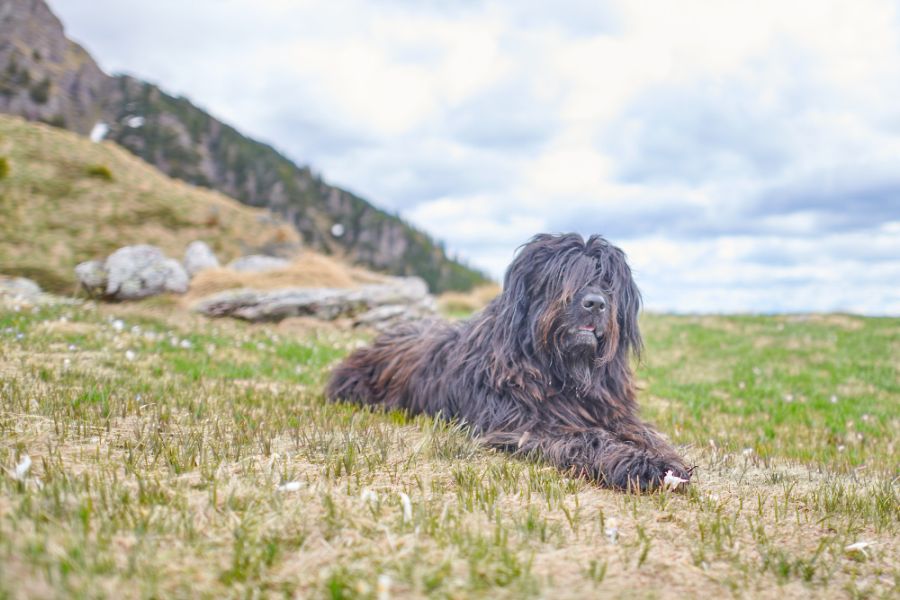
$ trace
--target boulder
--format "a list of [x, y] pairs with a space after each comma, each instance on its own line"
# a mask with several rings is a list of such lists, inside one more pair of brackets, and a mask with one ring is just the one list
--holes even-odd
[[92, 296], [101, 296], [105, 293], [107, 277], [107, 272], [104, 265], [106, 261], [96, 260], [92, 260], [78, 264], [75, 268], [76, 277], [88, 294]]
[[189, 283], [188, 274], [178, 261], [166, 257], [159, 248], [148, 245], [137, 245], [119, 248], [104, 261], [89, 261], [78, 265], [75, 270], [77, 277], [87, 292], [111, 300], [135, 300], [166, 292], [186, 293]]
[[234, 260], [228, 264], [228, 268], [236, 271], [245, 272], [261, 272], [284, 269], [290, 265], [290, 261], [282, 258], [264, 255], [248, 255]]
[[15, 299], [31, 300], [39, 297], [42, 293], [40, 286], [35, 282], [29, 279], [21, 277], [10, 277], [0, 276], [0, 295], [5, 295], [10, 296]]
[[192, 242], [187, 246], [184, 257], [183, 262], [184, 267], [190, 277], [192, 277], [202, 270], [210, 269], [219, 267], [220, 263], [208, 244], [202, 241], [198, 240]]

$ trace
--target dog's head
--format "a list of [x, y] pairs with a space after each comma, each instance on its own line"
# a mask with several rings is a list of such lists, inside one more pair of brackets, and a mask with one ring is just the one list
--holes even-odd
[[578, 234], [555, 235], [540, 234], [522, 247], [506, 273], [503, 294], [500, 299], [516, 330], [525, 335], [533, 353], [563, 381], [573, 381], [580, 389], [589, 385], [592, 374], [597, 368], [617, 360], [626, 364], [629, 352], [639, 353], [642, 345], [637, 319], [641, 300], [623, 252], [597, 234], [585, 240]]

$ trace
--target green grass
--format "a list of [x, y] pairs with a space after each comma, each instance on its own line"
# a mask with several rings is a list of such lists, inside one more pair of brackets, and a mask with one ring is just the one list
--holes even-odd
[[[200, 319], [158, 302], [114, 306], [16, 305], [0, 300], [0, 465], [9, 472], [0, 473], [0, 597], [421, 597], [894, 597], [900, 585], [900, 494], [898, 479], [900, 320], [850, 317], [682, 317], [644, 315], [647, 348], [640, 372], [643, 412], [678, 443], [698, 469], [688, 491], [637, 496], [604, 490], [541, 465], [480, 448], [460, 426], [396, 413], [373, 413], [323, 402], [322, 389], [330, 365], [367, 337], [328, 329], [296, 336], [287, 328]], [[24, 481], [11, 475], [25, 453], [34, 461]], [[875, 542], [860, 552], [846, 548], [858, 541]]]

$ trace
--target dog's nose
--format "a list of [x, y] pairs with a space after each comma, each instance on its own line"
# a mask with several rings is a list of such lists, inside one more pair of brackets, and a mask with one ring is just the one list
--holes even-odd
[[582, 306], [587, 310], [594, 312], [602, 312], [606, 310], [607, 306], [607, 302], [604, 296], [598, 293], [591, 293], [584, 296], [581, 301]]

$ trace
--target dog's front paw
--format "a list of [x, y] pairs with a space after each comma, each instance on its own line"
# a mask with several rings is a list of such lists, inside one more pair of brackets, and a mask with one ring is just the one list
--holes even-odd
[[632, 491], [647, 491], [663, 487], [670, 489], [678, 489], [688, 484], [691, 477], [691, 472], [678, 457], [661, 456], [650, 451], [638, 449], [632, 449], [607, 468], [604, 477], [606, 484], [615, 488]]

